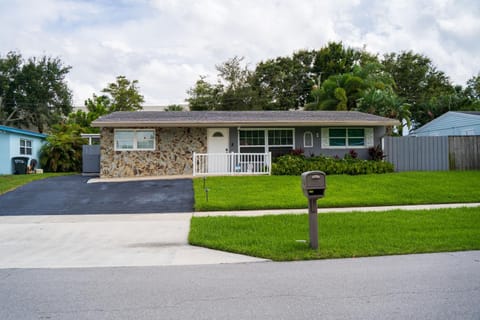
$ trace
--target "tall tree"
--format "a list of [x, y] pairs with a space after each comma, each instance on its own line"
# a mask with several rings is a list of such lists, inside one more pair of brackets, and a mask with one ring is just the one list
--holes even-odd
[[433, 119], [441, 114], [439, 109], [432, 108], [431, 99], [445, 95], [453, 94], [455, 90], [447, 76], [436, 68], [428, 57], [408, 51], [409, 52], [393, 53], [385, 55], [382, 62], [386, 69], [393, 77], [396, 84], [395, 91], [403, 100], [411, 106], [412, 118], [414, 122], [415, 126], [419, 126]]
[[479, 101], [480, 99], [480, 73], [478, 73], [478, 75], [473, 77], [467, 81], [467, 85], [465, 91], [466, 95], [473, 101], [471, 102]]
[[201, 76], [193, 88], [191, 88], [186, 92], [189, 96], [186, 100], [189, 104], [190, 110], [250, 110], [258, 108], [258, 93], [254, 91], [251, 85], [251, 79], [252, 73], [246, 65], [242, 66], [244, 58], [234, 57], [216, 66], [217, 73], [217, 82], [212, 84], [207, 81], [205, 76]]
[[258, 108], [257, 99], [257, 94], [252, 88], [251, 83], [252, 71], [249, 70], [247, 65], [242, 65], [245, 58], [236, 56], [216, 66], [216, 69], [218, 73], [218, 82], [217, 89], [220, 93], [220, 104], [217, 108], [217, 110], [226, 110], [230, 111], [241, 110], [250, 110]]
[[0, 122], [5, 125], [12, 125], [25, 128], [30, 128], [43, 132], [66, 115], [72, 110], [72, 95], [67, 85], [65, 78], [71, 67], [65, 66], [60, 59], [45, 56], [38, 58], [31, 58], [24, 60], [20, 53], [10, 52], [4, 57], [0, 57]]
[[111, 102], [111, 112], [116, 111], [135, 111], [143, 109], [142, 105], [144, 102], [144, 97], [139, 92], [138, 84], [138, 80], [129, 81], [125, 76], [118, 76], [115, 82], [108, 84], [108, 86], [101, 91], [104, 93], [110, 98]]
[[194, 87], [189, 89], [187, 93], [189, 97], [185, 100], [189, 103], [190, 110], [195, 111], [200, 111], [217, 110], [220, 104], [221, 94], [223, 90], [221, 85], [210, 84], [207, 80], [205, 76], [201, 76], [199, 80], [197, 80]]
[[92, 122], [101, 116], [111, 113], [113, 109], [111, 104], [111, 100], [105, 95], [98, 96], [93, 93], [93, 97], [86, 100], [84, 104], [87, 110], [86, 112], [82, 110], [78, 110], [69, 114], [68, 119], [68, 124], [74, 124], [78, 125], [83, 128], [85, 132], [92, 133], [99, 132], [99, 128], [95, 128], [91, 127], [91, 122]]
[[326, 79], [331, 76], [341, 74], [353, 72], [356, 66], [361, 66], [378, 61], [376, 56], [370, 54], [364, 50], [356, 49], [344, 46], [342, 42], [329, 42], [327, 45], [315, 52], [315, 57], [312, 72], [318, 77], [322, 79]]
[[370, 63], [362, 67], [360, 66], [355, 66], [352, 72], [345, 73], [331, 76], [319, 85], [313, 86], [312, 95], [314, 98], [314, 102], [306, 105], [306, 109], [337, 110], [353, 110], [357, 109], [357, 101], [362, 98], [366, 90], [370, 89], [383, 90], [391, 90], [395, 84], [392, 78], [388, 73], [384, 71], [382, 66], [377, 63]]

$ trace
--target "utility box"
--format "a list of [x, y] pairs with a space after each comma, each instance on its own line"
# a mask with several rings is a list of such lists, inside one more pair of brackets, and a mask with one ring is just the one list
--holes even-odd
[[302, 185], [302, 189], [305, 196], [309, 199], [318, 199], [324, 197], [326, 186], [325, 173], [321, 171], [308, 171], [301, 174]]
[[28, 160], [30, 159], [27, 157], [13, 157], [12, 159], [13, 173], [16, 174], [26, 174], [27, 172]]

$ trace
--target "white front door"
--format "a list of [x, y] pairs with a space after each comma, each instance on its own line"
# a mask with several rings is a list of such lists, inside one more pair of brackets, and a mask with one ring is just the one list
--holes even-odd
[[228, 166], [229, 162], [226, 154], [229, 152], [229, 128], [207, 128], [207, 136], [208, 168], [208, 173], [228, 173]]

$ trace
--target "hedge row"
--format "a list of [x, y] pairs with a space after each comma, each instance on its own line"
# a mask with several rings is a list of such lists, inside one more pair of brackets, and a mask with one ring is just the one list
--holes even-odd
[[320, 170], [328, 174], [347, 174], [352, 175], [380, 173], [394, 172], [394, 167], [391, 163], [383, 161], [378, 161], [354, 159], [338, 159], [329, 157], [321, 156], [307, 158], [301, 155], [283, 155], [285, 156], [278, 157], [272, 165], [272, 175], [299, 175], [306, 171]]

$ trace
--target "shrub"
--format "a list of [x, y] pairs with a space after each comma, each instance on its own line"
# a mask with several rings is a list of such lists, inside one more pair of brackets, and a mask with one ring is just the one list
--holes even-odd
[[79, 172], [82, 168], [82, 145], [85, 144], [85, 139], [81, 138], [80, 133], [82, 132], [82, 128], [75, 124], [61, 124], [52, 126], [52, 134], [47, 137], [47, 142], [41, 147], [40, 163], [45, 170], [49, 172], [70, 172], [74, 171]]
[[376, 161], [380, 161], [384, 159], [385, 157], [384, 153], [380, 145], [375, 146], [377, 147], [372, 147], [368, 149], [369, 157], [370, 155], [371, 160]]
[[272, 175], [299, 175], [306, 171], [319, 170], [324, 172], [329, 175], [334, 174], [347, 174], [352, 175], [382, 173], [394, 172], [394, 168], [391, 163], [382, 161], [371, 161], [352, 158], [342, 159], [338, 159], [330, 157], [320, 156], [305, 158], [304, 156], [284, 155], [285, 156], [278, 157], [272, 165]]

